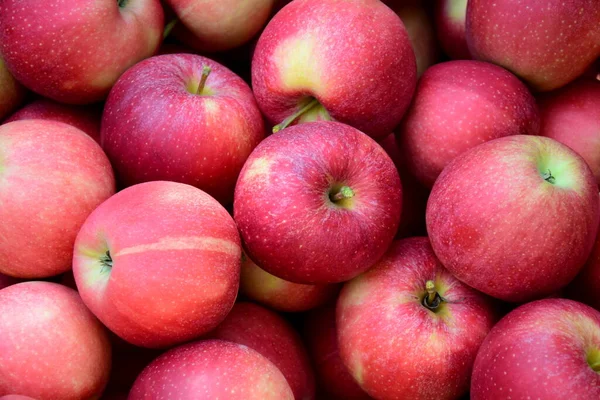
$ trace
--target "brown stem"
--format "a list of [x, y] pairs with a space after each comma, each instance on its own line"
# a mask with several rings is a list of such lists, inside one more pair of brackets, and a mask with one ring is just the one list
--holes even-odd
[[211, 72], [211, 70], [210, 66], [204, 65], [203, 68], [202, 76], [198, 87], [196, 91], [196, 94], [201, 94], [204, 89], [207, 79]]

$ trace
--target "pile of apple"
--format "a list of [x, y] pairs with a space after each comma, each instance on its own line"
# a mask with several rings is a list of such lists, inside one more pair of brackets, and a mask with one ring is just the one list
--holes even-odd
[[0, 0], [0, 400], [62, 400], [113, 399], [148, 400], [477, 399], [600, 400], [600, 0], [68, 0]]

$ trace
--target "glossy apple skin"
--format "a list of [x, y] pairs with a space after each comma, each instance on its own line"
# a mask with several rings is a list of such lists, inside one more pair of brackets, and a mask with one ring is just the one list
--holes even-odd
[[[373, 397], [381, 400], [402, 398], [413, 399], [456, 399], [468, 391], [470, 374], [479, 347], [495, 322], [495, 316], [491, 302], [486, 296], [461, 283], [447, 271], [436, 257], [426, 237], [404, 239], [393, 243], [384, 257], [370, 270], [344, 285], [337, 304], [337, 318], [338, 338], [341, 358], [354, 378], [365, 391]], [[447, 300], [435, 311], [431, 311], [421, 303], [426, 294], [425, 285], [428, 280], [434, 280], [439, 295]]]
[[63, 123], [53, 121], [32, 120], [11, 122], [0, 126], [0, 225], [0, 273], [22, 278], [40, 278], [60, 274], [70, 269], [74, 243], [77, 233], [87, 217], [97, 206], [114, 193], [115, 185], [113, 174], [109, 161], [97, 143], [78, 129]]
[[469, 49], [474, 58], [495, 63], [513, 72], [538, 91], [549, 91], [565, 85], [580, 76], [600, 55], [600, 9], [596, 0], [533, 0], [528, 2], [525, 8], [520, 0], [469, 0], [467, 6], [466, 33]]
[[294, 396], [283, 375], [274, 364], [256, 351], [240, 344], [219, 340], [208, 340], [194, 342], [174, 348], [153, 361], [139, 376], [130, 392], [128, 400], [152, 399], [157, 400], [202, 398], [207, 399], [282, 400], [293, 400]]
[[466, 40], [466, 16], [468, 0], [436, 0], [434, 11], [435, 19], [435, 25], [437, 29], [437, 37], [441, 46], [444, 51], [451, 59], [458, 60], [462, 59], [467, 60], [472, 58]]
[[526, 86], [513, 74], [495, 65], [478, 61], [460, 60], [438, 64], [428, 69], [420, 80], [411, 106], [397, 131], [398, 142], [410, 170], [426, 187], [432, 187], [439, 174], [455, 157], [484, 142], [509, 135], [526, 134], [535, 135], [539, 133], [540, 119], [535, 99]]
[[600, 187], [600, 81], [580, 80], [546, 96], [540, 98], [540, 106], [542, 121], [540, 134], [556, 140], [568, 146], [581, 155], [591, 168]]
[[26, 90], [22, 85], [17, 82], [7, 68], [1, 57], [0, 58], [0, 122], [22, 103], [25, 98]]
[[50, 2], [43, 0], [5, 0], [0, 9], [0, 52], [4, 57], [6, 64], [17, 80], [32, 90], [44, 96], [64, 103], [83, 104], [102, 100], [120, 75], [133, 64], [155, 53], [162, 39], [164, 18], [160, 0], [145, 0], [127, 1], [124, 7], [119, 7], [118, 2], [111, 0], [98, 0], [91, 3], [87, 0], [57, 0]]
[[[248, 156], [265, 135], [263, 120], [250, 89], [244, 81], [225, 67], [207, 58], [189, 54], [172, 54], [153, 57], [139, 63], [127, 71], [114, 86], [107, 100], [102, 121], [102, 145], [113, 164], [120, 183], [126, 186], [147, 181], [162, 180], [176, 181], [198, 187], [223, 203], [231, 203], [237, 176]], [[212, 70], [206, 82], [205, 89], [210, 94], [200, 95], [189, 93], [189, 85], [196, 89], [202, 75], [203, 66], [209, 66]]]
[[258, 103], [263, 113], [271, 123], [278, 124], [301, 108], [301, 103], [311, 97], [318, 99], [327, 112], [318, 116], [307, 116], [308, 120], [327, 118], [327, 114], [335, 120], [352, 126], [375, 138], [380, 138], [388, 134], [399, 122], [409, 105], [416, 83], [416, 62], [408, 35], [399, 17], [379, 0], [296, 0], [284, 7], [269, 23], [259, 38], [252, 61], [252, 86]]
[[597, 310], [600, 310], [600, 298], [597, 293], [600, 293], [600, 228], [592, 252], [585, 265], [575, 279], [571, 282], [567, 288], [568, 297], [580, 301], [593, 307]]
[[506, 398], [508, 392], [512, 398], [524, 399], [528, 398], [544, 400], [591, 399], [600, 398], [600, 375], [591, 368], [586, 359], [589, 350], [600, 351], [600, 313], [585, 305], [568, 299], [544, 299], [520, 306], [502, 319], [492, 330], [481, 347], [476, 359], [473, 372], [471, 388], [471, 400], [481, 400]]
[[[426, 213], [427, 228], [435, 253], [446, 268], [463, 282], [485, 293], [506, 301], [522, 302], [547, 296], [569, 283], [577, 274], [590, 254], [596, 235], [599, 219], [598, 187], [591, 171], [580, 156], [567, 147], [551, 139], [543, 137], [518, 135], [501, 138], [482, 144], [458, 157], [442, 172], [431, 192]], [[543, 176], [549, 169], [556, 181], [555, 184], [547, 182]]]
[[278, 368], [287, 380], [296, 400], [308, 400], [315, 399], [315, 377], [305, 347], [299, 335], [290, 324], [276, 313], [258, 305], [247, 302], [240, 302], [235, 304], [231, 311], [222, 323], [213, 331], [209, 334], [210, 338], [223, 340], [247, 346], [264, 356]]
[[98, 396], [102, 391], [109, 377], [111, 359], [111, 349], [105, 329], [85, 306], [76, 291], [54, 283], [37, 281], [20, 283], [4, 289], [0, 290], [0, 373], [0, 396], [11, 394], [22, 394], [36, 399], [61, 400], [76, 400]]
[[[393, 239], [399, 224], [402, 191], [399, 176], [392, 161], [378, 144], [366, 135], [351, 127], [337, 122], [316, 122], [293, 126], [268, 137], [253, 151], [242, 171], [235, 190], [234, 214], [247, 254], [266, 271], [280, 278], [297, 283], [312, 284], [336, 283], [350, 279], [372, 266], [383, 254]], [[344, 207], [334, 203], [328, 197], [341, 184], [349, 187], [356, 193]]]
[[[137, 346], [156, 348], [166, 347], [195, 338], [216, 327], [225, 317], [233, 305], [238, 290], [241, 252], [240, 239], [234, 222], [225, 209], [215, 200], [199, 189], [180, 183], [160, 181], [135, 185], [120, 192], [99, 206], [88, 218], [77, 236], [73, 261], [73, 270], [78, 289], [86, 305], [110, 330], [125, 340]], [[112, 268], [103, 268], [100, 260], [108, 251], [112, 260]]]

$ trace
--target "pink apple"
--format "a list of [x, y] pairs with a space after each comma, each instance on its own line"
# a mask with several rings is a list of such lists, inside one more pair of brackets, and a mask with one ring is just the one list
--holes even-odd
[[102, 100], [120, 75], [129, 67], [144, 58], [151, 56], [157, 49], [162, 39], [163, 25], [163, 12], [159, 0], [98, 0], [91, 2], [87, 0], [57, 0], [53, 1], [39, 0], [4, 0], [0, 6], [0, 50], [8, 68], [19, 81], [32, 90], [44, 96], [64, 103], [83, 104]]
[[284, 376], [274, 364], [256, 351], [240, 344], [219, 340], [208, 340], [195, 342], [174, 348], [152, 362], [138, 377], [129, 395], [128, 400], [154, 399], [233, 399], [256, 400], [293, 400], [294, 396]]
[[564, 299], [545, 299], [523, 305], [505, 316], [492, 330], [481, 347], [476, 359], [473, 372], [471, 388], [471, 400], [493, 400], [502, 398], [551, 400], [584, 399], [600, 399], [600, 312], [580, 303]]
[[43, 282], [24, 282], [0, 290], [0, 373], [0, 396], [11, 394], [20, 394], [38, 399], [59, 400], [73, 400], [94, 398], [101, 393], [108, 379], [110, 370], [111, 350], [107, 335], [103, 327], [84, 305], [76, 291], [55, 283]]
[[592, 252], [585, 265], [575, 279], [567, 288], [567, 292], [569, 297], [587, 304], [600, 311], [600, 298], [597, 293], [600, 293], [600, 228]]
[[154, 348], [166, 347], [195, 338], [216, 327], [227, 315], [234, 303], [238, 288], [241, 252], [239, 236], [234, 222], [225, 209], [215, 200], [199, 189], [180, 183], [158, 181], [133, 186], [118, 193], [99, 206], [88, 218], [77, 236], [73, 265], [75, 279], [83, 300], [93, 313], [112, 331], [125, 340], [135, 345]]
[[54, 121], [30, 120], [12, 122], [0, 126], [0, 222], [0, 273], [23, 278], [39, 278], [60, 274], [70, 269], [75, 237], [86, 218], [99, 204], [114, 193], [115, 186], [113, 174], [109, 161], [98, 144], [80, 130], [66, 124]]
[[265, 135], [262, 117], [249, 87], [243, 80], [221, 65], [207, 58], [189, 54], [174, 54], [153, 57], [142, 62], [130, 69], [118, 80], [107, 99], [102, 120], [102, 145], [113, 164], [118, 178], [123, 185], [130, 185], [151, 180], [166, 180], [186, 183], [200, 188], [223, 203], [231, 202], [237, 177], [248, 156]]
[[469, 0], [467, 6], [466, 29], [467, 42], [471, 53], [477, 59], [492, 62], [508, 69], [526, 81], [538, 91], [547, 91], [561, 87], [580, 76], [600, 55], [600, 8], [597, 0], [528, 0], [526, 8], [521, 0]]
[[28, 396], [18, 395], [8, 395], [0, 397], [0, 400], [37, 400]]
[[456, 399], [468, 391], [470, 374], [479, 347], [495, 322], [495, 316], [492, 304], [486, 296], [461, 283], [447, 271], [436, 257], [426, 237], [407, 239], [395, 242], [381, 260], [369, 271], [345, 284], [337, 303], [337, 327], [341, 358], [354, 378], [367, 393], [377, 399]]
[[350, 125], [375, 138], [380, 138], [386, 135], [398, 124], [409, 104], [416, 84], [416, 69], [415, 58], [407, 32], [399, 17], [379, 0], [357, 0], [353, 1], [327, 0], [295, 0], [286, 6], [271, 20], [258, 40], [252, 63], [252, 86], [260, 108], [271, 123], [278, 124], [275, 130], [283, 129], [291, 123], [333, 119]]
[[397, 132], [399, 145], [410, 170], [424, 185], [431, 187], [446, 165], [460, 154], [484, 142], [504, 136], [520, 134], [539, 134], [539, 114], [534, 97], [520, 80], [509, 72], [495, 65], [477, 61], [463, 60], [438, 64], [428, 69], [420, 80], [412, 103]]
[[429, 199], [426, 215], [427, 228], [434, 251], [444, 266], [460, 280], [478, 290], [506, 301], [521, 302], [546, 296], [566, 285], [576, 276], [590, 254], [596, 235], [600, 214], [597, 184], [591, 171], [582, 158], [569, 148], [552, 139], [541, 137], [517, 135], [494, 140], [480, 145], [458, 157], [446, 167], [436, 182]]
[[435, 7], [435, 20], [438, 38], [445, 53], [452, 59], [472, 59], [466, 40], [466, 16], [468, 0], [436, 0]]
[[21, 104], [25, 98], [26, 92], [25, 88], [15, 80], [11, 73], [7, 69], [1, 57], [0, 58], [0, 121], [1, 121]]
[[268, 272], [276, 276], [296, 283], [313, 284], [336, 283], [350, 279], [372, 266], [385, 252], [397, 231], [401, 210], [401, 184], [394, 164], [381, 147], [371, 138], [350, 126], [335, 122], [316, 122], [291, 127], [266, 138], [253, 152], [244, 166], [235, 190], [234, 215], [249, 257]]

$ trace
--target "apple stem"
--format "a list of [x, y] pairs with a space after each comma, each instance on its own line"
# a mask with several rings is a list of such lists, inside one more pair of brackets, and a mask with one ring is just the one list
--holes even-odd
[[425, 296], [422, 303], [427, 308], [433, 311], [438, 308], [442, 301], [443, 301], [442, 297], [438, 294], [436, 290], [435, 283], [433, 280], [428, 280], [426, 283], [427, 296]]
[[355, 194], [351, 188], [347, 186], [343, 186], [336, 192], [329, 195], [330, 200], [335, 203], [344, 199], [352, 198]]
[[211, 67], [207, 65], [203, 66], [202, 76], [197, 89], [196, 94], [200, 95], [204, 89], [207, 79], [211, 72]]
[[299, 110], [295, 113], [288, 117], [283, 121], [279, 124], [273, 127], [273, 133], [276, 133], [283, 129], [287, 127], [299, 117], [314, 107], [319, 104], [318, 99], [314, 99], [310, 101]]
[[552, 184], [556, 183], [555, 182], [555, 177], [552, 175], [550, 170], [548, 168], [548, 171], [542, 175], [543, 179]]
[[163, 34], [163, 40], [167, 38], [171, 32], [178, 21], [177, 17], [176, 19], [175, 17], [174, 19], [167, 23], [165, 26]]
[[100, 273], [104, 273], [112, 268], [113, 264], [113, 260], [108, 249], [104, 255], [100, 257], [101, 269]]

